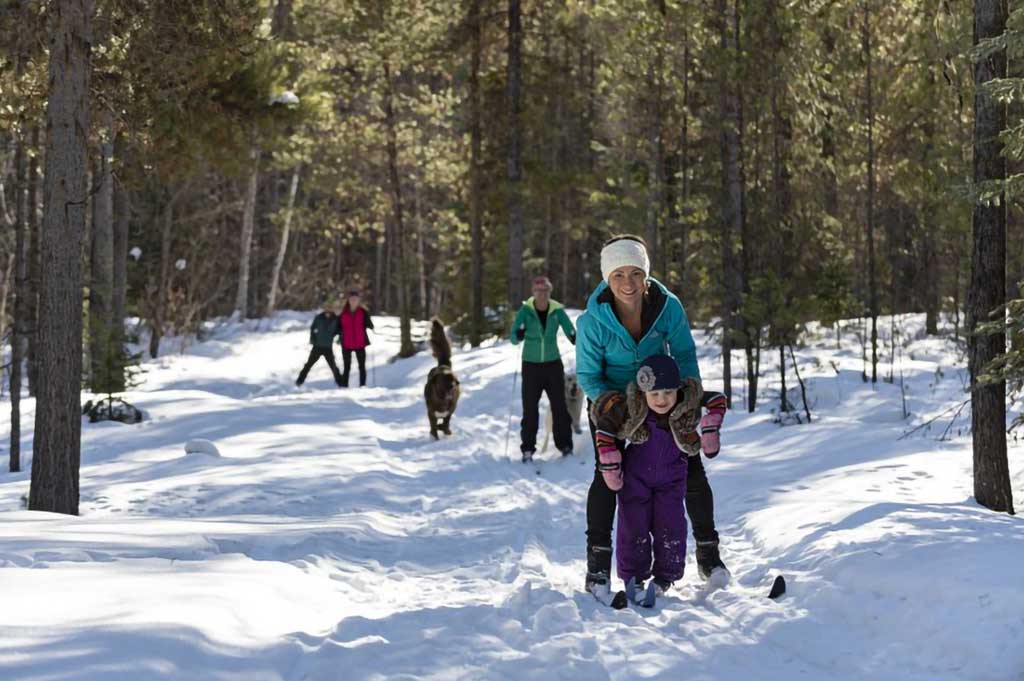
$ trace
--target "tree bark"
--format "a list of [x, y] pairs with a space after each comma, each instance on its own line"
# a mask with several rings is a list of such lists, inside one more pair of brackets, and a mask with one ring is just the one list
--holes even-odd
[[266, 317], [272, 315], [275, 309], [277, 292], [282, 268], [288, 245], [290, 233], [290, 227], [293, 214], [300, 173], [300, 166], [296, 166], [293, 170], [284, 218], [284, 222], [281, 239], [273, 267], [266, 311]]
[[790, 407], [788, 399], [786, 380], [786, 373], [785, 344], [780, 342], [779, 347], [779, 360], [780, 382], [780, 412], [790, 412]]
[[388, 309], [386, 287], [384, 281], [385, 255], [387, 227], [376, 235], [375, 258], [374, 299], [375, 307], [373, 311], [376, 313]]
[[506, 196], [508, 227], [508, 302], [511, 310], [517, 307], [521, 301], [524, 290], [523, 261], [523, 211], [521, 191], [522, 169], [521, 146], [522, 129], [521, 114], [522, 46], [523, 40], [521, 14], [521, 0], [508, 0], [508, 48], [506, 97], [508, 110], [508, 138], [506, 154], [507, 170]]
[[733, 237], [743, 231], [743, 185], [740, 166], [741, 162], [740, 146], [739, 107], [733, 81], [733, 76], [727, 65], [733, 63], [736, 57], [734, 29], [737, 19], [729, 7], [727, 0], [717, 0], [721, 55], [723, 67], [719, 83], [720, 132], [720, 149], [722, 161], [722, 195], [723, 219], [720, 237], [723, 286], [722, 324], [723, 386], [731, 408], [732, 401], [731, 353], [733, 346], [733, 334], [740, 290], [739, 277], [733, 246]]
[[[925, 195], [922, 212], [923, 232], [923, 246], [924, 290], [922, 294], [926, 316], [926, 334], [937, 335], [941, 301], [939, 293], [939, 261], [937, 254], [942, 238], [942, 228], [937, 219], [937, 210], [936, 201], [929, 195]], [[933, 167], [935, 160], [935, 123], [930, 117], [923, 126], [924, 144], [922, 163], [925, 168]], [[935, 85], [935, 75], [930, 71], [929, 78], [931, 85]]]
[[879, 313], [875, 253], [875, 183], [874, 112], [872, 54], [870, 16], [870, 0], [866, 0], [864, 6], [862, 29], [862, 48], [866, 66], [865, 100], [868, 138], [867, 159], [867, 195], [866, 200], [867, 246], [869, 297], [869, 308], [871, 319], [872, 366], [871, 383], [877, 383], [878, 343], [877, 318]]
[[[834, 110], [835, 104], [830, 95], [826, 102], [821, 144], [821, 153], [825, 168], [824, 178], [825, 212], [836, 221], [840, 220], [839, 209], [839, 191], [838, 176], [836, 170], [836, 133], [834, 121]], [[836, 37], [827, 17], [823, 17], [825, 25], [822, 39], [827, 61], [823, 69], [825, 81], [831, 86], [833, 82], [833, 69]]]
[[[665, 198], [665, 183], [663, 163], [662, 138], [662, 72], [664, 56], [664, 35], [659, 35], [655, 38], [654, 61], [647, 64], [646, 112], [647, 126], [647, 194], [644, 208], [647, 246], [652, 270], [656, 269], [656, 263], [662, 260], [658, 238], [658, 222]], [[654, 9], [664, 31], [666, 9], [664, 1], [655, 0]], [[657, 271], [658, 276], [664, 276], [667, 272]]]
[[425, 319], [429, 316], [427, 311], [428, 305], [427, 293], [428, 287], [428, 278], [426, 270], [425, 245], [424, 231], [420, 193], [414, 183], [412, 187], [416, 236], [416, 259], [417, 267], [419, 315], [421, 319]]
[[250, 151], [251, 165], [250, 171], [247, 181], [243, 209], [239, 264], [238, 287], [234, 310], [238, 318], [243, 320], [247, 318], [249, 291], [250, 262], [254, 229], [254, 221], [259, 175], [259, 150], [255, 147]]
[[[1005, 197], [993, 205], [975, 204], [973, 212], [973, 234], [972, 267], [967, 309], [968, 318], [969, 366], [972, 384], [972, 413], [974, 492], [977, 502], [993, 510], [1013, 514], [1014, 510], [1007, 457], [1005, 382], [1001, 381], [983, 386], [977, 386], [977, 379], [991, 361], [1005, 353], [1005, 334], [975, 335], [971, 333], [980, 322], [1003, 318], [1002, 306], [1005, 301], [1006, 217]], [[1006, 105], [994, 99], [982, 86], [989, 81], [1006, 76], [1006, 53], [1002, 51], [974, 64], [975, 111], [973, 176], [975, 184], [1005, 180], [1006, 162], [1000, 135], [1005, 130], [1007, 120]], [[1007, 0], [976, 0], [974, 11], [974, 43], [1001, 35], [1006, 30]]]
[[28, 392], [30, 396], [35, 396], [38, 383], [38, 332], [40, 269], [40, 245], [41, 233], [39, 217], [39, 165], [40, 143], [38, 126], [33, 126], [31, 136], [31, 152], [28, 173], [28, 187], [27, 226], [29, 231], [27, 260], [28, 276], [26, 298], [27, 306], [24, 330], [28, 344], [26, 359], [27, 365]]
[[481, 0], [471, 0], [469, 8], [469, 21], [472, 38], [471, 67], [469, 77], [470, 141], [470, 216], [471, 242], [471, 280], [470, 285], [471, 311], [470, 342], [472, 347], [478, 347], [482, 340], [484, 330], [483, 307], [483, 251], [481, 159], [482, 151], [482, 130], [479, 74], [481, 66], [482, 45]]
[[411, 319], [409, 301], [404, 238], [405, 238], [401, 186], [398, 170], [397, 125], [393, 104], [394, 96], [390, 63], [385, 59], [384, 66], [385, 90], [384, 105], [388, 166], [392, 197], [395, 228], [395, 237], [397, 280], [397, 293], [400, 321], [400, 344], [399, 357], [411, 357], [416, 351], [411, 339]]
[[29, 209], [26, 196], [27, 173], [25, 155], [25, 129], [23, 125], [15, 138], [15, 192], [14, 313], [11, 346], [11, 365], [9, 379], [11, 406], [10, 447], [9, 469], [11, 473], [20, 471], [21, 417], [20, 401], [22, 384], [22, 366], [26, 346], [24, 328], [27, 311], [26, 286], [27, 269], [25, 239]]
[[271, 34], [276, 38], [287, 40], [292, 39], [294, 31], [292, 15], [293, 0], [276, 0], [273, 11], [271, 30]]
[[90, 387], [94, 393], [114, 393], [117, 387], [112, 381], [112, 374], [116, 373], [112, 356], [113, 331], [112, 326], [113, 269], [114, 265], [113, 188], [112, 162], [113, 158], [113, 141], [111, 137], [111, 120], [101, 122], [101, 139], [98, 149], [99, 155], [95, 162], [93, 175], [96, 188], [92, 198], [92, 217], [89, 301], [90, 381]]
[[152, 358], [157, 358], [159, 351], [159, 346], [166, 325], [170, 291], [171, 263], [171, 242], [173, 233], [174, 215], [174, 206], [187, 189], [187, 184], [183, 184], [174, 191], [168, 198], [161, 215], [161, 227], [159, 277], [157, 290], [150, 322], [151, 332], [149, 352]]
[[[124, 322], [126, 314], [128, 245], [130, 222], [130, 202], [128, 190], [115, 173], [113, 189], [114, 191], [113, 202], [114, 221], [113, 226], [113, 279], [111, 328], [113, 333], [111, 347], [115, 352], [123, 353], [124, 335]], [[114, 157], [121, 168], [125, 168], [126, 141], [122, 134], [115, 138], [114, 149]], [[124, 372], [113, 375], [115, 392], [125, 391], [126, 386]]]
[[92, 2], [88, 0], [55, 0], [48, 11], [49, 74], [43, 232], [41, 240], [41, 278], [38, 338], [39, 379], [29, 509], [78, 515], [81, 423], [80, 385], [82, 370], [82, 287], [81, 251], [86, 209], [87, 152], [89, 139], [89, 90]]
[[690, 221], [693, 213], [691, 206], [690, 129], [690, 31], [688, 26], [684, 34], [682, 105], [681, 110], [682, 122], [680, 140], [680, 159], [679, 170], [680, 184], [679, 231], [678, 236], [680, 243], [677, 253], [677, 266], [682, 290], [688, 290], [687, 283]]

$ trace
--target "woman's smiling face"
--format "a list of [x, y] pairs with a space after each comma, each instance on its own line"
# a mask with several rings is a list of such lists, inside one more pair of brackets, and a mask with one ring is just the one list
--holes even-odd
[[646, 290], [647, 284], [647, 277], [643, 269], [631, 266], [625, 266], [613, 270], [609, 277], [609, 285], [615, 298], [621, 302], [631, 305], [639, 304]]

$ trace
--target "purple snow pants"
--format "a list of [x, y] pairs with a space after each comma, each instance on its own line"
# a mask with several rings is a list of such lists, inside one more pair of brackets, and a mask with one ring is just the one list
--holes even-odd
[[683, 575], [686, 555], [687, 523], [684, 506], [687, 475], [687, 461], [676, 445], [670, 433], [656, 426], [653, 419], [649, 419], [650, 438], [644, 444], [628, 446], [623, 460], [624, 484], [618, 495], [618, 516], [616, 538], [617, 573], [624, 582], [634, 576], [639, 583], [653, 576], [669, 582], [678, 581]]

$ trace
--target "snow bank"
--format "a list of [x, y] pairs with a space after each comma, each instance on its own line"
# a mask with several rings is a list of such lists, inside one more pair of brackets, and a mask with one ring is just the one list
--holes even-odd
[[[852, 324], [836, 350], [834, 329], [815, 329], [797, 357], [810, 394], [813, 423], [782, 428], [770, 422], [780, 391], [774, 353], [764, 353], [760, 410], [746, 415], [744, 378], [735, 375], [736, 408], [724, 421], [722, 455], [705, 464], [714, 489], [723, 556], [735, 575], [731, 586], [701, 598], [691, 549], [685, 578], [653, 611], [610, 611], [582, 593], [586, 493], [594, 468], [587, 436], [576, 436], [577, 457], [542, 459], [540, 476], [504, 454], [509, 410], [513, 411], [513, 453], [520, 405], [512, 384], [519, 351], [503, 341], [457, 352], [453, 361], [464, 390], [450, 437], [434, 443], [428, 435], [421, 388], [433, 361], [426, 353], [387, 365], [398, 349], [398, 320], [380, 318], [370, 351], [370, 387], [339, 390], [323, 362], [314, 368], [302, 392], [292, 384], [307, 354], [310, 313], [282, 312], [268, 320], [207, 324], [200, 339], [167, 338], [161, 358], [146, 363], [145, 383], [127, 397], [151, 416], [142, 424], [111, 428], [83, 424], [81, 517], [21, 511], [29, 472], [0, 476], [0, 678], [7, 680], [218, 679], [290, 680], [471, 679], [854, 679], [1006, 681], [1024, 670], [1024, 599], [1018, 572], [1024, 560], [1024, 521], [984, 510], [973, 503], [967, 412], [905, 437], [909, 430], [963, 400], [963, 361], [954, 343], [922, 336], [923, 319], [906, 317], [892, 383], [862, 383], [862, 360]], [[709, 387], [722, 385], [717, 347], [697, 331], [702, 372]], [[1024, 447], [1012, 444], [1011, 465], [1018, 506], [1024, 503]], [[777, 603], [766, 598], [774, 574], [786, 575], [789, 593]], [[23, 401], [30, 449], [33, 400]], [[230, 452], [231, 456], [181, 454], [185, 449]], [[574, 364], [568, 343], [561, 345], [568, 367]], [[878, 373], [890, 373], [886, 352]]]

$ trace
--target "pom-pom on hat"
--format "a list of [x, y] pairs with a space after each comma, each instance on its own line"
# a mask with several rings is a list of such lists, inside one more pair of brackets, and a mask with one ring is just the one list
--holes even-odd
[[680, 388], [682, 383], [678, 366], [673, 358], [663, 354], [651, 355], [643, 361], [637, 373], [636, 382], [641, 391], [646, 392], [658, 390], [676, 390]]

